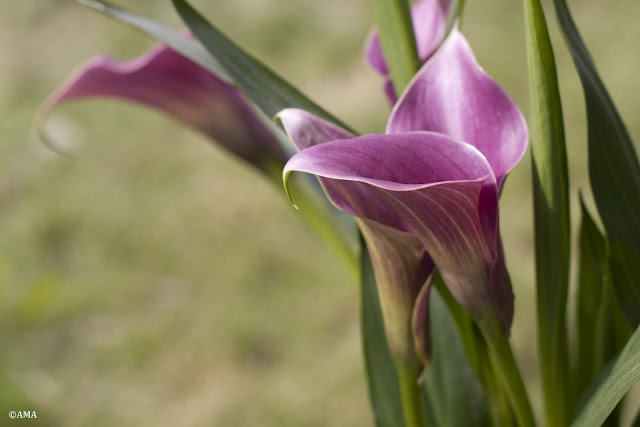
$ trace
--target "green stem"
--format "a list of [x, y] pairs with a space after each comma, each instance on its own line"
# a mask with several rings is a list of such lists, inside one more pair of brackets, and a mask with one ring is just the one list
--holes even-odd
[[504, 328], [500, 321], [496, 316], [492, 316], [492, 318], [480, 326], [489, 348], [491, 361], [499, 380], [506, 391], [509, 400], [514, 412], [519, 427], [534, 427], [535, 423], [533, 414], [523, 381], [516, 363]]
[[536, 274], [536, 286], [538, 337], [542, 383], [545, 411], [545, 426], [550, 427], [563, 427], [570, 424], [573, 398], [570, 388], [570, 369], [566, 319], [569, 277], [571, 258], [570, 188], [561, 99], [553, 50], [542, 5], [540, 0], [524, 0], [525, 31], [529, 71], [530, 96], [532, 103], [532, 119], [530, 123], [531, 140]]
[[396, 363], [402, 406], [405, 422], [405, 427], [423, 427], [422, 420], [422, 413], [420, 399], [420, 388], [418, 384], [418, 378], [420, 374], [420, 367], [413, 364], [401, 363]]
[[[497, 374], [499, 367], [493, 365], [493, 361], [489, 356], [486, 350], [479, 354], [480, 358], [479, 363], [480, 379], [487, 394], [487, 405], [492, 426], [498, 427], [514, 425], [514, 417], [508, 397], [505, 390], [502, 386]], [[477, 340], [482, 342], [477, 345], [487, 348], [484, 338], [478, 334]]]
[[470, 316], [453, 297], [441, 278], [437, 276], [434, 280], [434, 284], [447, 305], [458, 327], [470, 363], [487, 397], [486, 401], [492, 425], [496, 427], [509, 426], [514, 424], [513, 415], [509, 401], [504, 389], [496, 376], [497, 369], [491, 363], [485, 338], [479, 330], [477, 325]]

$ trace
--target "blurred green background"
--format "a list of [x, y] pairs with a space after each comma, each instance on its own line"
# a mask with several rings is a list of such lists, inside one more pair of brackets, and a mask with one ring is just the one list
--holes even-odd
[[[8, 410], [37, 410], [37, 425], [65, 426], [164, 425], [199, 426], [371, 426], [360, 351], [357, 288], [341, 264], [306, 226], [281, 191], [197, 134], [156, 113], [113, 101], [89, 101], [59, 109], [47, 123], [52, 136], [81, 155], [71, 161], [46, 149], [35, 137], [31, 122], [40, 102], [78, 63], [101, 51], [126, 60], [144, 52], [154, 41], [68, 0], [26, 0], [0, 2], [0, 425], [9, 425]], [[363, 63], [361, 48], [373, 21], [370, 0], [240, 0], [232, 2], [196, 0], [192, 2], [231, 36], [328, 109], [363, 132], [383, 131], [388, 110], [377, 78]], [[639, 1], [573, 1], [574, 14], [601, 72], [636, 141], [640, 136], [640, 106]], [[502, 199], [502, 231], [516, 296], [516, 315], [512, 337], [518, 358], [539, 408], [535, 340], [530, 175], [528, 157], [513, 172]], [[527, 75], [520, 2], [511, 0], [469, 1], [463, 28], [481, 64], [527, 112]], [[578, 188], [587, 191], [584, 110], [580, 85], [550, 13], [566, 117], [574, 205]], [[118, 3], [178, 27], [179, 21], [168, 1], [127, 0]]]

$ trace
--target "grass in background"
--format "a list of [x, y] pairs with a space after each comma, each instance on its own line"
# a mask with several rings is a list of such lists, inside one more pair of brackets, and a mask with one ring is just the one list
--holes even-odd
[[[48, 124], [55, 138], [82, 152], [74, 161], [62, 158], [44, 148], [34, 137], [31, 121], [38, 105], [74, 66], [98, 51], [130, 59], [152, 46], [151, 40], [69, 1], [29, 0], [0, 4], [0, 204], [0, 418], [10, 410], [37, 410], [39, 425], [68, 426], [158, 425], [363, 426], [371, 424], [361, 363], [356, 288], [338, 261], [306, 227], [279, 190], [199, 136], [158, 114], [112, 101], [86, 102], [58, 110]], [[383, 131], [387, 110], [378, 78], [363, 65], [361, 47], [372, 21], [369, 1], [253, 0], [227, 2], [193, 1], [230, 35], [320, 103], [363, 132]], [[635, 46], [640, 34], [634, 20], [640, 15], [640, 4], [628, 0], [608, 4], [589, 0], [574, 6], [576, 16], [606, 83], [637, 141], [640, 136], [640, 81], [634, 77], [640, 63]], [[502, 230], [517, 303], [513, 337], [519, 359], [531, 384], [536, 382], [532, 241], [528, 161], [524, 160], [510, 176], [502, 201]], [[482, 65], [527, 111], [526, 68], [520, 3], [507, 0], [469, 3], [463, 28]], [[567, 123], [573, 190], [587, 187], [584, 112], [579, 82], [560, 38], [554, 30]], [[179, 26], [169, 3], [137, 0], [119, 3]]]

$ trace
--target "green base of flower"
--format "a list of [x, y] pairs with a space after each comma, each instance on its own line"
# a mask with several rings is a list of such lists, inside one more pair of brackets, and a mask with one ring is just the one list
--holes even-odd
[[396, 367], [397, 371], [403, 411], [405, 423], [405, 427], [423, 427], [422, 418], [422, 414], [420, 392], [420, 387], [418, 383], [418, 379], [420, 375], [421, 370], [419, 366], [414, 364], [410, 364], [396, 363]]
[[521, 427], [535, 427], [535, 422], [533, 413], [522, 378], [514, 358], [508, 338], [503, 326], [497, 316], [493, 316], [481, 325], [480, 328], [487, 342], [491, 364], [498, 375], [498, 379], [505, 391], [514, 414], [517, 421], [517, 425]]

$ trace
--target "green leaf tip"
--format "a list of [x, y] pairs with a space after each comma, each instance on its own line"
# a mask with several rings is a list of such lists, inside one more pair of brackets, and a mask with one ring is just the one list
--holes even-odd
[[572, 424], [572, 427], [584, 427], [599, 426], [603, 424], [630, 388], [640, 380], [640, 326], [634, 333], [618, 357], [612, 369], [600, 385]]

